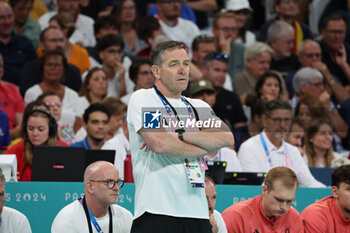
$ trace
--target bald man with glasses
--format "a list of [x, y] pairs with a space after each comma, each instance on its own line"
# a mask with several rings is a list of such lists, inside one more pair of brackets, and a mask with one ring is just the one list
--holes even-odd
[[84, 197], [76, 200], [62, 209], [57, 215], [54, 220], [51, 229], [51, 233], [76, 233], [109, 232], [128, 233], [130, 232], [133, 216], [129, 211], [116, 204], [117, 202], [120, 190], [123, 187], [124, 181], [120, 179], [118, 169], [111, 163], [104, 161], [98, 161], [91, 164], [86, 168], [84, 175]]

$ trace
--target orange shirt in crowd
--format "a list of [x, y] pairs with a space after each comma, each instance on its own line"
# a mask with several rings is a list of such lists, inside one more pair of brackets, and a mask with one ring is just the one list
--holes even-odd
[[312, 204], [306, 208], [302, 211], [301, 216], [304, 222], [305, 233], [350, 233], [350, 219], [345, 219], [342, 215], [336, 203], [336, 199], [332, 196], [328, 196]]
[[292, 207], [281, 217], [276, 217], [270, 218], [266, 217], [263, 211], [262, 206], [262, 194], [251, 199], [237, 203], [226, 209], [222, 214], [224, 220], [227, 228], [228, 233], [240, 233], [247, 232], [256, 233], [291, 232], [289, 233], [295, 232], [299, 233], [304, 232], [303, 223], [301, 218], [299, 212]]

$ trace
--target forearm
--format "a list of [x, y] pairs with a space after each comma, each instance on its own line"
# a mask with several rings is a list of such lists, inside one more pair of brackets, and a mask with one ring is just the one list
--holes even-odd
[[340, 65], [340, 66], [348, 80], [350, 80], [350, 68], [349, 64], [345, 63], [342, 65]]
[[217, 10], [217, 4], [215, 0], [199, 0], [195, 1], [187, 1], [186, 4], [187, 5], [193, 9], [199, 11], [213, 11]]
[[325, 78], [329, 86], [332, 90], [334, 95], [337, 100], [338, 103], [341, 104], [347, 99], [349, 98], [348, 92], [345, 89], [342, 85], [335, 81], [333, 77], [329, 71], [325, 72], [323, 72]]
[[328, 112], [328, 116], [333, 124], [335, 133], [338, 134], [340, 138], [345, 138], [347, 134], [348, 128], [348, 126], [337, 112], [333, 110], [332, 110]]
[[232, 133], [229, 129], [225, 130], [217, 130], [210, 129], [206, 130], [203, 130], [199, 132], [184, 132], [183, 137], [185, 142], [186, 142], [204, 149], [205, 150], [210, 152], [224, 147], [229, 147], [234, 145], [234, 138]]
[[201, 157], [209, 153], [208, 151], [195, 145], [180, 140], [177, 133], [163, 132], [141, 132], [141, 136], [145, 139], [145, 143], [148, 148], [156, 153], [172, 157], [183, 158], [197, 157]]

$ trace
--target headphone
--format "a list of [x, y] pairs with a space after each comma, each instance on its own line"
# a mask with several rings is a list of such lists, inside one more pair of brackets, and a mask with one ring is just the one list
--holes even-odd
[[57, 131], [57, 127], [58, 127], [55, 119], [50, 112], [45, 110], [39, 109], [35, 109], [26, 114], [28, 115], [24, 117], [22, 125], [22, 133], [27, 139], [27, 124], [30, 117], [35, 113], [42, 113], [48, 116], [49, 120], [49, 137], [52, 137], [56, 135]]

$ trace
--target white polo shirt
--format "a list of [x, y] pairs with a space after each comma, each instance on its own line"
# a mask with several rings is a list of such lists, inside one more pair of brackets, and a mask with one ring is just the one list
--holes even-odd
[[281, 146], [277, 148], [270, 142], [265, 133], [265, 130], [261, 133], [266, 143], [267, 148], [270, 156], [272, 165], [270, 163], [267, 156], [261, 139], [259, 134], [253, 137], [252, 137], [242, 144], [238, 153], [238, 158], [244, 171], [249, 172], [268, 172], [272, 167], [283, 166], [289, 167], [296, 173], [298, 180], [299, 186], [306, 187], [325, 187], [325, 185], [316, 180], [311, 174], [309, 169], [306, 165], [300, 153], [296, 147], [284, 141], [283, 141]]

